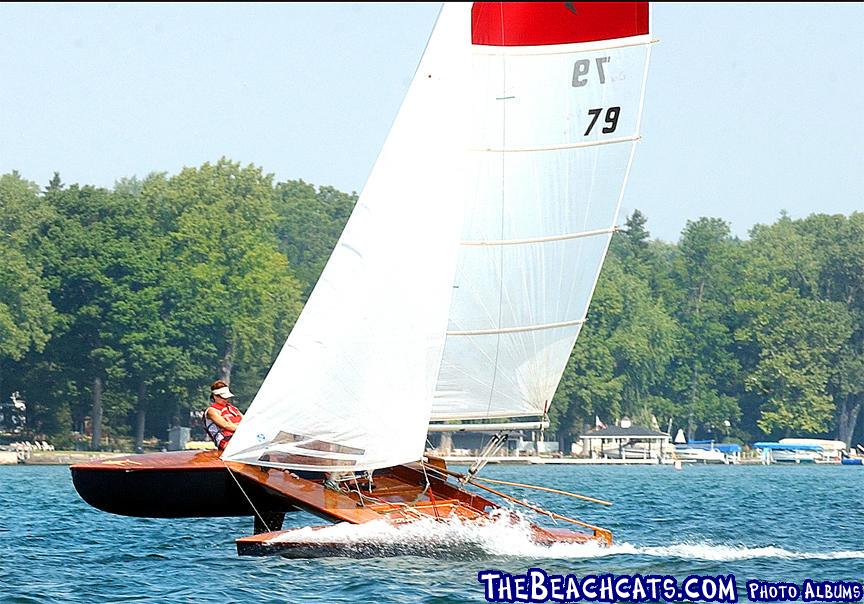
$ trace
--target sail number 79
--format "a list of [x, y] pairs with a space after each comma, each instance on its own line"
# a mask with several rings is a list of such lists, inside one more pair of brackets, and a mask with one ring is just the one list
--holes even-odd
[[[606, 108], [604, 120], [607, 125], [602, 128], [602, 133], [606, 134], [614, 132], [617, 126], [620, 110], [620, 106]], [[599, 117], [603, 113], [603, 108], [597, 108], [588, 110], [588, 114], [593, 117], [587, 129], [584, 134], [586, 136], [590, 134]]]

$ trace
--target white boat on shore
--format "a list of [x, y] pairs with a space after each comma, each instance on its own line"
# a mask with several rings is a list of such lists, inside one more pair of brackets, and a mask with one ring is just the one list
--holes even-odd
[[814, 463], [824, 463], [833, 464], [840, 463], [843, 455], [847, 448], [845, 442], [836, 440], [797, 438], [785, 438], [778, 441], [782, 444], [787, 445], [813, 445], [821, 447], [821, 453], [815, 457]]
[[687, 443], [683, 430], [679, 429], [676, 435], [674, 456], [675, 460], [685, 463], [699, 463], [736, 464], [741, 463], [742, 446], [732, 443], [717, 443], [713, 440], [693, 440]]
[[754, 444], [754, 448], [759, 449], [761, 454], [762, 463], [767, 465], [773, 463], [794, 463], [839, 464], [847, 445], [841, 441], [818, 439], [794, 438], [785, 438], [777, 442], [758, 442]]
[[704, 448], [687, 445], [676, 445], [675, 452], [675, 458], [685, 463], [712, 463], [725, 464], [729, 463], [726, 458], [725, 454], [718, 450], [713, 448]]

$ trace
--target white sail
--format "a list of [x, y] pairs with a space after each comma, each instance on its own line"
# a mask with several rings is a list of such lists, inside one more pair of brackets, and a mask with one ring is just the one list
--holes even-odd
[[473, 113], [470, 198], [465, 217], [444, 353], [431, 418], [435, 420], [472, 419], [545, 415], [582, 326], [617, 217], [629, 167], [638, 137], [649, 45], [647, 3], [475, 3], [473, 14], [472, 85], [469, 92]]
[[464, 95], [470, 73], [470, 4], [444, 7], [399, 113], [355, 209], [304, 310], [222, 458], [265, 466], [328, 471], [377, 469], [420, 459], [423, 453], [435, 384], [441, 359], [467, 187], [462, 180], [468, 144]]

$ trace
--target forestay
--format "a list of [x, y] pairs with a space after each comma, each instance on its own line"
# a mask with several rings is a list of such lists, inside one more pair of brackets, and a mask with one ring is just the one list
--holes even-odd
[[475, 3], [472, 12], [471, 86], [468, 92], [472, 111], [471, 178], [443, 358], [433, 406], [433, 419], [442, 420], [545, 415], [583, 323], [614, 226], [638, 135], [650, 44], [647, 3], [515, 3]]
[[470, 72], [470, 4], [444, 7], [402, 106], [355, 209], [306, 306], [222, 458], [266, 466], [330, 471], [375, 469], [417, 460], [422, 456], [434, 388], [441, 359], [467, 187], [463, 182], [467, 143], [463, 91], [467, 89]]

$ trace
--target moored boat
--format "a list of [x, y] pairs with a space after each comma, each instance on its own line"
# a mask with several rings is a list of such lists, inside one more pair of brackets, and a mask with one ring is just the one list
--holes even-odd
[[847, 448], [846, 442], [836, 440], [801, 438], [783, 438], [778, 442], [783, 445], [804, 445], [820, 447], [819, 455], [815, 456], [814, 463], [819, 463], [834, 464], [839, 463]]
[[785, 438], [777, 442], [756, 442], [753, 447], [761, 451], [761, 459], [763, 464], [784, 463], [806, 464], [810, 463], [825, 464], [836, 464], [840, 463], [846, 448], [845, 442], [839, 441], [819, 439], [796, 438]]
[[686, 444], [677, 444], [675, 448], [675, 457], [685, 463], [704, 463], [735, 464], [740, 463], [740, 458], [742, 450], [740, 445], [732, 443], [716, 443], [713, 441], [692, 441]]

